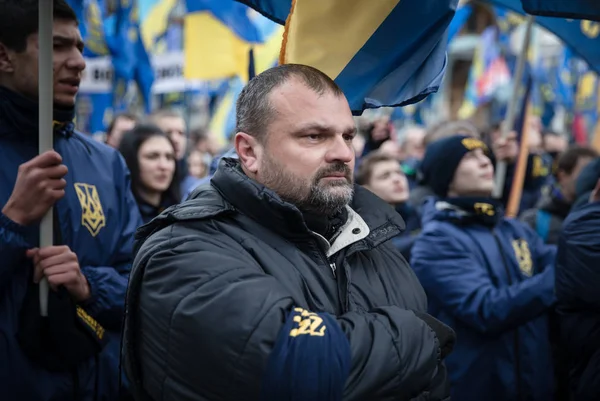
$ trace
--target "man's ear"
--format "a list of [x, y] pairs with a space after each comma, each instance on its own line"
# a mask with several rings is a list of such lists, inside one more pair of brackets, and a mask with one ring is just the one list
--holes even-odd
[[256, 138], [244, 132], [239, 132], [235, 135], [234, 144], [235, 148], [242, 165], [247, 173], [253, 174], [253, 175], [257, 173], [259, 169], [261, 156], [263, 150], [262, 146]]
[[10, 73], [14, 72], [13, 56], [14, 52], [4, 45], [4, 44], [0, 42], [0, 73]]

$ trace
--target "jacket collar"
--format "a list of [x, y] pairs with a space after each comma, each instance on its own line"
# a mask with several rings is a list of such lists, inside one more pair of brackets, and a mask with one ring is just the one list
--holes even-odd
[[[37, 142], [39, 132], [39, 110], [38, 103], [31, 100], [4, 87], [0, 86], [0, 137]], [[54, 133], [64, 136], [69, 137], [73, 135], [75, 126], [73, 122], [74, 116], [74, 108], [64, 109], [54, 108], [53, 113], [54, 120], [53, 129]]]
[[[284, 201], [274, 192], [248, 177], [242, 170], [238, 160], [230, 158], [223, 158], [216, 173], [211, 181], [212, 185], [232, 207], [256, 221], [264, 224], [281, 235], [289, 239], [311, 236], [312, 234], [305, 223], [302, 213], [293, 205]], [[338, 252], [341, 244], [345, 247], [357, 241], [364, 240], [368, 246], [375, 246], [399, 234], [404, 228], [404, 222], [398, 213], [389, 205], [367, 190], [359, 186], [355, 186], [355, 194], [349, 208], [349, 218], [346, 224], [340, 229], [340, 233], [328, 250]], [[190, 196], [198, 199], [204, 191], [197, 191]]]

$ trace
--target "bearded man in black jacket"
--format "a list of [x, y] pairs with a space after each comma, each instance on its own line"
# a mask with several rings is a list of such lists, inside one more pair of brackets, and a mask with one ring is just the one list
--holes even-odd
[[453, 330], [426, 314], [426, 296], [414, 273], [391, 241], [405, 226], [393, 208], [365, 189], [352, 185], [355, 155], [351, 144], [356, 131], [350, 107], [338, 86], [322, 72], [304, 65], [283, 65], [270, 69], [251, 80], [238, 98], [235, 149], [240, 159], [224, 158], [210, 184], [198, 187], [186, 202], [168, 210], [138, 232], [137, 255], [130, 281], [124, 345], [125, 368], [138, 399], [201, 400], [284, 400], [304, 394], [307, 400], [448, 400], [449, 394], [443, 358], [451, 351], [455, 338]]

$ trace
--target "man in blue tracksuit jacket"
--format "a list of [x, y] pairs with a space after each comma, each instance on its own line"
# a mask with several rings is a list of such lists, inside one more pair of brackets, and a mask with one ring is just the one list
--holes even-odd
[[463, 401], [551, 401], [553, 396], [553, 379], [551, 349], [549, 341], [547, 313], [554, 303], [554, 269], [555, 247], [544, 244], [534, 231], [519, 221], [503, 217], [501, 203], [491, 198], [494, 174], [487, 147], [478, 139], [461, 136], [453, 136], [434, 143], [428, 147], [422, 166], [425, 181], [438, 196], [427, 199], [423, 209], [423, 230], [413, 245], [411, 264], [427, 293], [430, 313], [453, 328], [457, 334], [455, 352], [446, 359], [450, 379], [452, 399]]
[[[38, 122], [37, 35], [38, 1], [10, 0], [0, 3], [0, 313], [0, 399], [7, 401], [51, 401], [90, 400], [111, 401], [119, 399], [118, 374], [120, 328], [129, 273], [134, 232], [142, 222], [129, 187], [129, 174], [121, 157], [117, 152], [78, 133], [73, 130], [74, 103], [85, 62], [82, 56], [82, 44], [75, 14], [63, 0], [54, 0], [54, 127], [48, 127], [48, 135], [54, 135], [54, 150], [38, 156]], [[31, 288], [44, 276], [48, 281], [53, 295], [65, 290], [72, 302], [83, 309], [82, 316], [94, 318], [102, 327], [100, 334], [109, 340], [100, 353], [78, 364], [71, 371], [52, 371], [27, 356], [18, 338], [24, 314], [33, 314], [23, 306]], [[55, 212], [55, 246], [39, 249], [39, 220], [53, 205]]]

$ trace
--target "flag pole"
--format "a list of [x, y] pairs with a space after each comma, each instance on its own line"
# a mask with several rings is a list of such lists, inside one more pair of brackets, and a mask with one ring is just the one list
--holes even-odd
[[[39, 154], [52, 149], [53, 141], [53, 35], [53, 0], [39, 0], [38, 31], [38, 39], [39, 53], [38, 60], [39, 90]], [[42, 219], [40, 225], [40, 240], [39, 244], [40, 248], [53, 245], [53, 212], [51, 208]], [[40, 312], [41, 316], [48, 316], [48, 299], [49, 289], [47, 280], [44, 277], [39, 284], [39, 292]]]
[[507, 204], [505, 215], [510, 218], [513, 218], [517, 216], [519, 212], [520, 203], [522, 196], [523, 188], [527, 166], [529, 153], [529, 147], [528, 143], [530, 132], [529, 123], [532, 113], [532, 103], [527, 97], [524, 101], [526, 102], [525, 110], [523, 120], [523, 124], [521, 128], [521, 139], [514, 177]]
[[[518, 56], [511, 97], [510, 102], [508, 105], [507, 115], [501, 128], [501, 135], [503, 139], [507, 138], [513, 128], [516, 118], [519, 102], [519, 89], [524, 73], [525, 65], [531, 41], [531, 34], [535, 16], [528, 15], [526, 19], [526, 27], [521, 50]], [[505, 161], [499, 161], [496, 166], [495, 177], [495, 183], [493, 193], [493, 197], [498, 199], [502, 197], [506, 177], [507, 165]]]

